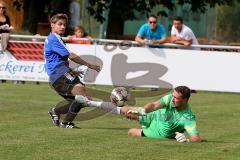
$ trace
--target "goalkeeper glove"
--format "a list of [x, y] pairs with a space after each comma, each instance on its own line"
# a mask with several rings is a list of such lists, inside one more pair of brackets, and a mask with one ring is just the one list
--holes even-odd
[[176, 135], [175, 138], [177, 141], [182, 143], [183, 142], [190, 142], [190, 140], [185, 137], [184, 133], [175, 132]]
[[130, 110], [126, 113], [129, 114], [141, 115], [140, 116], [146, 115], [146, 112], [144, 108], [140, 107], [136, 107], [134, 110]]

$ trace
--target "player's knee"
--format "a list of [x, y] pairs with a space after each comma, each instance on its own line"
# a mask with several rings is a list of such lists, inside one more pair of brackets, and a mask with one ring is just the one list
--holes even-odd
[[132, 129], [129, 129], [128, 131], [128, 135], [131, 136], [132, 136]]
[[141, 137], [141, 134], [142, 130], [137, 128], [131, 128], [128, 132], [129, 137], [130, 136], [134, 136]]
[[77, 95], [81, 94], [81, 95], [85, 93], [85, 87], [83, 86], [84, 85], [78, 84], [74, 86], [72, 90], [72, 93], [73, 95]]
[[71, 111], [69, 112], [76, 113], [77, 114], [80, 110], [81, 108], [85, 108], [81, 105], [83, 104], [80, 104], [75, 101], [74, 100], [70, 106], [69, 110]]
[[136, 129], [135, 128], [131, 128], [130, 130], [129, 128], [128, 135], [131, 136], [136, 136]]

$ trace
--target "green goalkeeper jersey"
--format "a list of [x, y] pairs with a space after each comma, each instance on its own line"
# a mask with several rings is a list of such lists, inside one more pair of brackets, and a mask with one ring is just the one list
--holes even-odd
[[173, 107], [172, 98], [172, 94], [170, 94], [165, 96], [160, 99], [160, 103], [162, 104], [163, 108], [157, 110], [152, 112], [148, 113], [144, 116], [140, 116], [139, 119], [140, 124], [144, 126], [143, 128], [143, 132], [146, 137], [155, 138], [174, 138], [175, 136], [175, 132], [182, 132], [186, 131], [190, 135], [197, 134], [199, 133], [197, 129], [196, 128], [196, 119], [194, 114], [189, 106], [189, 104], [186, 108], [182, 109], [177, 109]]

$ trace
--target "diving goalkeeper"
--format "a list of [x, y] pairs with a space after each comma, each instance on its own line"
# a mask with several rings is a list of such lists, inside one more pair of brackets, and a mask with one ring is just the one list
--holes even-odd
[[[142, 128], [132, 128], [128, 131], [128, 135], [132, 136], [154, 138], [160, 138], [158, 139], [164, 138], [175, 139], [179, 142], [200, 142], [201, 140], [199, 133], [196, 127], [196, 120], [195, 115], [192, 111], [188, 102], [191, 94], [191, 90], [185, 86], [179, 86], [174, 88], [173, 92], [167, 95], [163, 96], [160, 100], [146, 104], [143, 108], [137, 107], [133, 107], [127, 106], [121, 107], [117, 107], [112, 104], [108, 102], [87, 101], [87, 103], [84, 99], [80, 100], [88, 105], [95, 106], [111, 112], [114, 114], [120, 114], [130, 119], [138, 120]], [[184, 133], [186, 131], [189, 136], [188, 139]]]

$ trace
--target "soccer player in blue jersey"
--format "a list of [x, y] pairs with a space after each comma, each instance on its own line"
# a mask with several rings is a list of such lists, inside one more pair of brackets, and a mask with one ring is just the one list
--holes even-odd
[[[100, 67], [98, 65], [94, 65], [87, 62], [82, 59], [77, 55], [69, 50], [61, 38], [65, 31], [68, 20], [67, 15], [63, 14], [56, 14], [50, 19], [51, 27], [51, 32], [45, 41], [44, 50], [45, 62], [46, 60], [45, 67], [46, 71], [49, 76], [50, 80], [50, 84], [53, 89], [60, 95], [66, 99], [68, 103], [58, 107], [50, 109], [48, 113], [51, 117], [54, 125], [63, 128], [75, 128], [73, 121], [77, 114], [83, 106], [82, 104], [77, 102], [75, 99], [78, 96], [88, 97], [83, 83], [79, 79], [77, 73], [73, 71], [69, 68], [68, 59], [69, 59], [79, 64], [84, 65], [93, 70], [100, 71]], [[62, 122], [60, 124], [60, 115], [65, 113], [66, 115]]]

